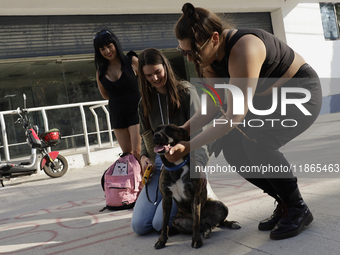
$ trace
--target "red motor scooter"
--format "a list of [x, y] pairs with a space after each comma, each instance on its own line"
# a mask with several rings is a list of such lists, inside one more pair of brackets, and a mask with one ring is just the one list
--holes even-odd
[[63, 176], [68, 171], [68, 161], [57, 151], [48, 152], [47, 148], [54, 146], [60, 142], [61, 136], [58, 129], [52, 129], [38, 136], [39, 131], [37, 126], [31, 126], [28, 115], [28, 111], [26, 108], [26, 97], [24, 93], [24, 109], [17, 108], [16, 113], [20, 116], [15, 123], [21, 123], [25, 131], [27, 143], [31, 148], [31, 156], [29, 161], [16, 163], [8, 162], [0, 162], [0, 181], [2, 186], [4, 186], [3, 181], [11, 178], [33, 174], [37, 172], [37, 151], [42, 157], [40, 164], [40, 169], [44, 171], [49, 177], [55, 178]]

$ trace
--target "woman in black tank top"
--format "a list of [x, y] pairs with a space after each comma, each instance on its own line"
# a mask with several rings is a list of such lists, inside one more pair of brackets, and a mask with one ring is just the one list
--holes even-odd
[[137, 72], [138, 64], [137, 54], [131, 51], [126, 56], [124, 55], [118, 39], [113, 33], [108, 30], [101, 30], [94, 36], [93, 41], [95, 51], [96, 77], [99, 90], [104, 99], [108, 99], [109, 103], [110, 123], [123, 153], [132, 153], [139, 161], [141, 149], [141, 138], [139, 132], [138, 103], [140, 99], [140, 94], [138, 84]]
[[[283, 42], [271, 34], [259, 29], [226, 29], [219, 18], [213, 13], [206, 9], [196, 8], [189, 2], [182, 7], [183, 14], [175, 26], [175, 33], [179, 43], [177, 50], [187, 57], [188, 61], [194, 62], [198, 77], [213, 78], [204, 80], [212, 88], [216, 82], [217, 77], [223, 78], [218, 84], [229, 83], [227, 98], [227, 107], [226, 114], [222, 117], [224, 125], [211, 125], [200, 134], [188, 142], [182, 142], [172, 148], [167, 158], [174, 162], [189, 152], [196, 149], [204, 144], [217, 140], [217, 146], [214, 152], [218, 155], [222, 148], [225, 159], [240, 174], [250, 182], [260, 188], [277, 201], [278, 205], [271, 216], [258, 225], [259, 230], [271, 230], [270, 237], [274, 239], [284, 239], [297, 235], [314, 220], [312, 214], [302, 198], [296, 180], [291, 172], [290, 165], [279, 149], [288, 142], [309, 128], [318, 116], [321, 106], [321, 88], [319, 78], [313, 69], [302, 58]], [[183, 127], [191, 133], [215, 119], [218, 109], [207, 95], [207, 115], [201, 115], [201, 110], [196, 113]], [[263, 166], [283, 170], [272, 174], [252, 173], [242, 173], [242, 170]], [[211, 94], [218, 93], [221, 98], [220, 105], [224, 103], [224, 89], [211, 90]], [[281, 94], [287, 95], [295, 104], [286, 104], [287, 100], [283, 97], [283, 106], [281, 110]], [[284, 94], [281, 90], [285, 92], [294, 90], [294, 93]]]

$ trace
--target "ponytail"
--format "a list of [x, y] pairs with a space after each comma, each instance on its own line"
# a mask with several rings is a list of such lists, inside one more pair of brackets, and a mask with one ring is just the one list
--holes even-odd
[[193, 53], [193, 57], [196, 71], [199, 78], [203, 78], [203, 71], [201, 65], [202, 61], [201, 52], [201, 46], [198, 44], [204, 42], [212, 36], [214, 32], [218, 32], [219, 35], [221, 35], [224, 29], [221, 19], [217, 15], [210, 11], [206, 9], [197, 7], [196, 8], [190, 3], [185, 3], [182, 8], [182, 15], [175, 25], [174, 31], [177, 39], [180, 40], [189, 39], [191, 42], [191, 49]]

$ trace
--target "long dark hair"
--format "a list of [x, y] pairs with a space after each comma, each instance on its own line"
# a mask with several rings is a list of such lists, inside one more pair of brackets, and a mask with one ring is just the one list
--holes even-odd
[[121, 61], [122, 69], [128, 64], [127, 61], [126, 57], [123, 52], [120, 42], [116, 35], [107, 29], [103, 29], [96, 34], [93, 39], [93, 44], [95, 51], [95, 64], [96, 70], [99, 70], [99, 75], [104, 74], [107, 70], [109, 62], [106, 58], [103, 57], [99, 49], [110, 44], [111, 43], [113, 43], [116, 49], [117, 55]]
[[152, 87], [148, 80], [147, 80], [143, 71], [143, 67], [147, 65], [157, 65], [162, 64], [164, 68], [167, 77], [165, 86], [167, 90], [167, 94], [169, 98], [169, 105], [170, 115], [180, 108], [180, 92], [184, 90], [184, 86], [180, 84], [179, 80], [174, 73], [171, 66], [169, 61], [158, 49], [152, 48], [148, 48], [143, 51], [139, 54], [138, 63], [138, 75], [140, 87], [142, 98], [143, 112], [144, 116], [148, 116], [151, 110], [151, 106], [150, 101], [151, 93], [157, 90], [153, 87]]
[[216, 14], [206, 9], [198, 7], [195, 8], [191, 3], [187, 3], [183, 5], [182, 10], [183, 14], [182, 15], [175, 25], [174, 30], [177, 40], [183, 40], [187, 39], [191, 40], [191, 49], [193, 53], [193, 57], [196, 70], [199, 77], [203, 77], [203, 72], [201, 67], [201, 63], [202, 59], [200, 54], [202, 49], [198, 43], [202, 43], [209, 39], [213, 34], [214, 32], [218, 32], [220, 36], [225, 28], [227, 27]]

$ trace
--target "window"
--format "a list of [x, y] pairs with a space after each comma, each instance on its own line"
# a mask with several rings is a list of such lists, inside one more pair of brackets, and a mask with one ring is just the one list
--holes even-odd
[[340, 20], [340, 3], [320, 3], [320, 10], [322, 21], [323, 28], [324, 32], [324, 36], [326, 40], [339, 40]]

